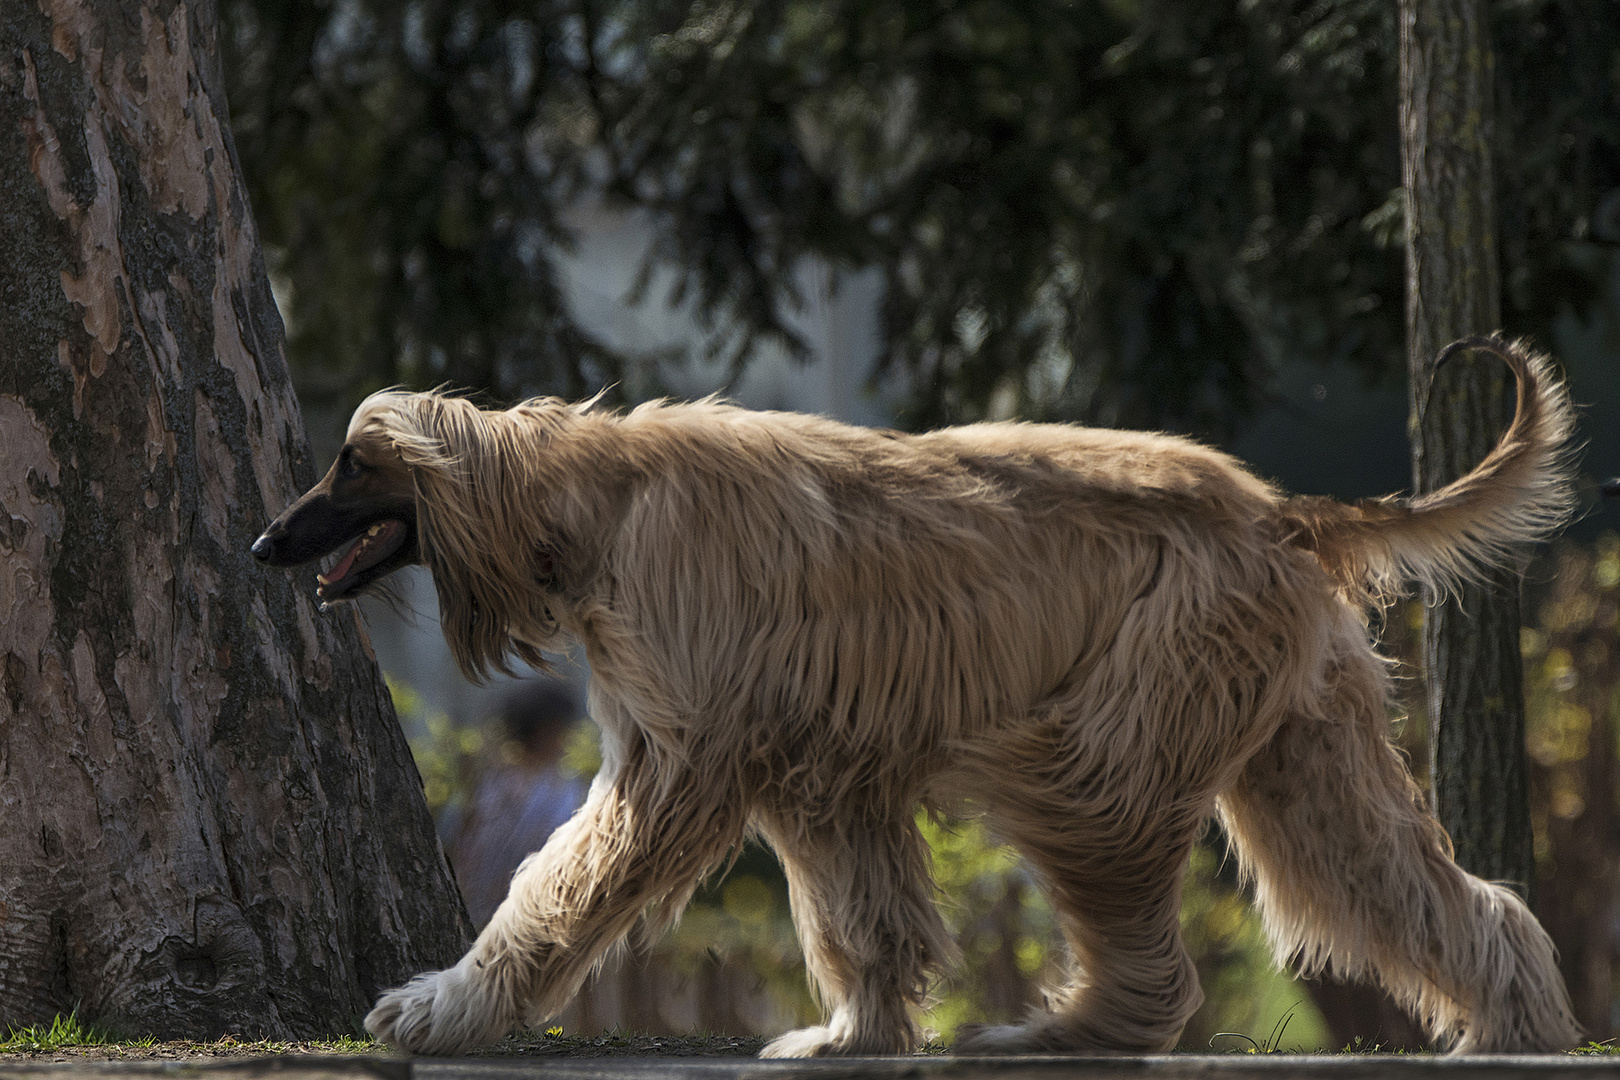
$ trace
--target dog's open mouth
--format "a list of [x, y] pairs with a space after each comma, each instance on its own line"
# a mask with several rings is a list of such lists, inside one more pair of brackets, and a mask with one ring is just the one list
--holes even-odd
[[405, 523], [399, 520], [391, 519], [375, 523], [351, 545], [331, 570], [316, 577], [320, 584], [316, 594], [323, 600], [330, 601], [342, 598], [376, 575], [366, 574], [400, 550], [408, 537], [409, 531]]

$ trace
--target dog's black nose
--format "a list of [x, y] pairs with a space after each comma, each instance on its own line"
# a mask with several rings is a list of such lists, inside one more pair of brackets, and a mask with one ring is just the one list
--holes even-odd
[[250, 550], [254, 557], [262, 562], [269, 560], [274, 545], [267, 533], [260, 536], [253, 544]]

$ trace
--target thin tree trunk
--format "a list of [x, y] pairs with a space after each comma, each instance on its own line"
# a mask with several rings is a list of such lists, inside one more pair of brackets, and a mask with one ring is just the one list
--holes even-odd
[[225, 120], [212, 1], [31, 0], [0, 5], [0, 692], [0, 1021], [31, 1024], [68, 1010], [134, 1030], [193, 1037], [233, 1032], [285, 1038], [351, 1031], [379, 988], [459, 955], [469, 929], [429, 820], [418, 778], [356, 613], [317, 614], [309, 581], [259, 569], [247, 548], [266, 521], [314, 479], [308, 444], [283, 361], [283, 328], [271, 297]]
[[[1431, 365], [1438, 350], [1455, 338], [1496, 329], [1500, 319], [1497, 242], [1492, 180], [1494, 70], [1485, 4], [1478, 0], [1401, 0], [1401, 118], [1407, 219], [1408, 327], [1414, 484], [1419, 492], [1431, 491], [1461, 475], [1489, 453], [1512, 410], [1506, 372], [1494, 359], [1462, 356], [1434, 376]], [[1434, 802], [1461, 865], [1484, 878], [1510, 882], [1527, 891], [1534, 879], [1525, 752], [1517, 574], [1505, 570], [1428, 610], [1423, 649], [1433, 729], [1431, 744]]]

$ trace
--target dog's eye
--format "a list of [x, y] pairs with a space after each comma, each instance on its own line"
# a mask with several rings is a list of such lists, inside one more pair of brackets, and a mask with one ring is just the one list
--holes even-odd
[[338, 475], [343, 478], [353, 478], [359, 475], [365, 467], [351, 448], [346, 446], [341, 450], [338, 462]]

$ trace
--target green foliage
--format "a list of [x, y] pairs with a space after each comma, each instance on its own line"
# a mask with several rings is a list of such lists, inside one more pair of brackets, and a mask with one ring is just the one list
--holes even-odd
[[[390, 675], [385, 679], [422, 779], [426, 801], [436, 820], [458, 816], [465, 808], [481, 771], [494, 759], [512, 763], [522, 750], [514, 744], [501, 742], [495, 729], [486, 725], [456, 724], [447, 714], [429, 709], [420, 693], [404, 681]], [[601, 765], [600, 732], [593, 723], [578, 723], [567, 733], [558, 771], [589, 781]]]
[[950, 931], [961, 948], [961, 963], [949, 973], [938, 987], [924, 1019], [925, 1031], [948, 1043], [961, 1023], [968, 1021], [1012, 1022], [1037, 1001], [1040, 983], [1062, 978], [1064, 953], [1052, 911], [1013, 849], [997, 843], [979, 821], [947, 819], [923, 814], [917, 820], [930, 847], [937, 890], [936, 898]]
[[[930, 844], [942, 911], [962, 947], [962, 962], [941, 984], [924, 1023], [939, 1041], [948, 1042], [961, 1022], [971, 1020], [1011, 1021], [1040, 1000], [1040, 988], [1064, 979], [1068, 957], [1053, 913], [1014, 850], [996, 842], [980, 822], [922, 817], [918, 820]], [[1218, 1033], [1231, 1033], [1267, 1050], [1318, 1047], [1327, 1044], [1326, 1030], [1304, 987], [1276, 970], [1256, 912], [1237, 887], [1219, 843], [1196, 846], [1183, 889], [1182, 925], [1185, 942], [1197, 965], [1207, 1000], [1183, 1033], [1182, 1047], [1207, 1052]]]
[[886, 281], [884, 366], [912, 389], [911, 424], [973, 419], [991, 411], [1216, 430], [1251, 405], [1267, 380], [1268, 352], [1291, 327], [1295, 346], [1378, 361], [1398, 339], [1399, 256], [1361, 224], [1400, 182], [1393, 127], [1372, 110], [1381, 99], [1393, 119], [1392, 13], [1381, 3], [1207, 5], [1196, 3], [839, 3], [629, 5], [643, 20], [625, 37], [633, 66], [663, 76], [659, 95], [639, 95], [622, 119], [660, 183], [664, 254], [704, 300], [717, 293], [712, 267], [731, 218], [762, 223], [726, 279], [750, 323], [777, 271], [808, 248], [843, 263], [881, 266]]
[[436, 820], [460, 814], [466, 806], [487, 749], [484, 732], [478, 728], [454, 724], [447, 714], [428, 709], [420, 694], [407, 684], [389, 676], [387, 682], [396, 712], [401, 719], [422, 782], [427, 803]]
[[[1295, 358], [1351, 359], [1370, 372], [1401, 372], [1403, 266], [1394, 6], [1375, 0], [1091, 0], [1013, 4], [1002, 0], [352, 0], [324, 6], [285, 0], [226, 0], [226, 70], [242, 164], [291, 324], [291, 358], [305, 404], [344, 403], [381, 384], [449, 381], [506, 395], [544, 391], [573, 395], [622, 379], [634, 394], [656, 387], [651, 358], [614, 356], [569, 314], [558, 259], [572, 244], [569, 209], [597, 202], [642, 211], [655, 236], [638, 296], [661, 268], [712, 331], [711, 352], [739, 368], [767, 341], [801, 350], [787, 316], [801, 301], [794, 274], [808, 256], [880, 270], [885, 284], [880, 372], [908, 391], [907, 423], [921, 425], [1004, 413], [1222, 433], [1265, 397], [1274, 367]], [[1502, 105], [1497, 169], [1509, 327], [1545, 333], [1555, 315], [1595, 302], [1620, 225], [1620, 21], [1594, 18], [1581, 0], [1502, 0], [1494, 6]]]
[[1183, 889], [1182, 926], [1185, 943], [1196, 964], [1206, 1000], [1185, 1029], [1181, 1045], [1189, 1050], [1242, 1049], [1243, 1040], [1263, 1051], [1313, 1049], [1328, 1045], [1327, 1030], [1305, 986], [1277, 969], [1252, 900], [1237, 887], [1233, 862], [1221, 838], [1213, 837], [1194, 847]]
[[1240, 1052], [1255, 1054], [1269, 1054], [1283, 1052], [1283, 1041], [1290, 1023], [1298, 1009], [1297, 1004], [1288, 1009], [1274, 1024], [1269, 1035], [1260, 1041], [1242, 1032], [1217, 1032], [1210, 1040], [1211, 1046], [1215, 1046], [1217, 1040], [1234, 1040], [1244, 1045], [1237, 1047]]
[[703, 884], [675, 926], [659, 942], [653, 955], [671, 972], [689, 979], [721, 971], [746, 980], [756, 993], [769, 996], [782, 1013], [798, 1017], [798, 1023], [812, 1023], [818, 1013], [808, 985], [806, 969], [792, 921], [785, 877], [773, 854], [766, 848], [749, 842], [734, 863]]
[[1575, 1055], [1585, 1056], [1602, 1055], [1613, 1055], [1620, 1054], [1620, 1047], [1616, 1046], [1613, 1039], [1601, 1041], [1590, 1041], [1584, 1045], [1570, 1052]]
[[222, 42], [237, 145], [250, 183], [259, 228], [288, 318], [290, 355], [305, 407], [352, 403], [360, 394], [398, 381], [420, 386], [447, 380], [463, 387], [578, 395], [620, 375], [622, 369], [568, 315], [549, 253], [569, 242], [558, 211], [567, 201], [576, 154], [548, 154], [546, 143], [569, 136], [555, 121], [570, 81], [550, 59], [563, 45], [572, 5], [487, 0], [313, 4], [295, 0], [225, 0]]
[[600, 729], [593, 723], [579, 723], [571, 730], [564, 745], [560, 766], [561, 772], [589, 781], [601, 767]]
[[1521, 631], [1521, 647], [1526, 667], [1527, 749], [1533, 765], [1533, 808], [1537, 857], [1548, 874], [1557, 873], [1555, 840], [1577, 822], [1599, 815], [1611, 820], [1613, 791], [1592, 790], [1592, 784], [1612, 783], [1600, 756], [1613, 755], [1615, 748], [1596, 743], [1594, 732], [1605, 732], [1612, 743], [1620, 713], [1620, 661], [1615, 654], [1615, 634], [1620, 628], [1620, 537], [1605, 532], [1591, 547], [1564, 545], [1555, 553], [1556, 570], [1533, 624]]
[[1617, 988], [1612, 958], [1615, 939], [1612, 874], [1616, 853], [1616, 735], [1620, 725], [1620, 537], [1606, 532], [1590, 546], [1565, 543], [1555, 548], [1533, 623], [1521, 633], [1525, 670], [1527, 746], [1530, 758], [1531, 810], [1537, 871], [1536, 912], [1556, 945], [1579, 1019], [1598, 1034], [1607, 1034]]

